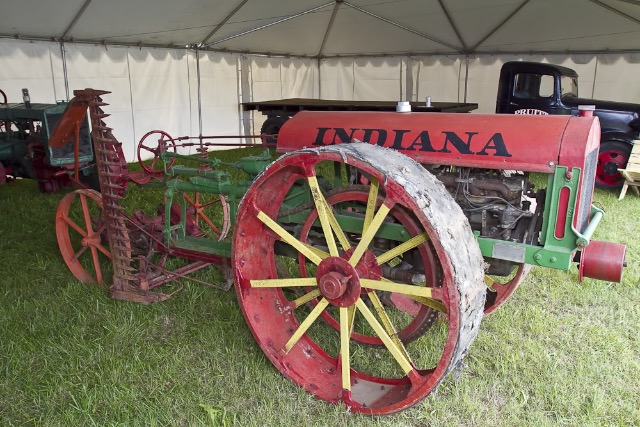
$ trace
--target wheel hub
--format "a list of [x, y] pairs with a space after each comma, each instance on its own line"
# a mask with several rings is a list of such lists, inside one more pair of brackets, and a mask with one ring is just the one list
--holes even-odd
[[317, 281], [318, 287], [321, 293], [331, 304], [341, 307], [347, 307], [353, 305], [359, 297], [361, 291], [360, 278], [358, 273], [355, 268], [351, 266], [347, 260], [339, 257], [329, 257], [324, 260], [318, 265], [317, 272]]
[[612, 161], [608, 162], [604, 165], [604, 173], [608, 175], [614, 175], [618, 173], [618, 171], [619, 165], [616, 163]]

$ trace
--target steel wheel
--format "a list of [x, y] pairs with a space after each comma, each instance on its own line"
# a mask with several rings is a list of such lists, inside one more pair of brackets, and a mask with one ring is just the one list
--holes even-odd
[[[441, 183], [418, 164], [397, 152], [366, 144], [344, 144], [318, 149], [304, 150], [284, 156], [270, 166], [252, 185], [241, 203], [234, 232], [232, 257], [238, 300], [248, 325], [262, 350], [281, 373], [319, 398], [344, 405], [351, 411], [372, 414], [389, 414], [405, 409], [419, 402], [435, 388], [463, 357], [477, 334], [483, 310], [486, 289], [483, 279], [483, 260], [466, 219]], [[346, 228], [345, 222], [334, 214], [321, 188], [318, 177], [343, 168], [345, 163], [370, 179], [366, 210], [361, 224], [365, 233]], [[315, 247], [295, 237], [281, 212], [285, 199], [300, 188], [299, 184], [306, 186], [313, 196], [315, 211], [319, 212], [319, 224], [327, 250]], [[405, 255], [428, 242], [432, 247], [440, 281], [420, 286], [391, 281], [382, 276], [382, 264]], [[405, 346], [398, 335], [396, 311], [383, 303], [384, 294], [417, 301], [426, 306], [437, 306], [443, 312], [438, 321], [410, 346]], [[395, 219], [390, 213], [394, 208], [414, 213], [416, 227], [405, 242], [379, 254], [375, 248], [375, 241], [382, 236], [387, 223]], [[302, 254], [315, 268], [306, 268], [307, 277], [291, 277], [278, 266], [279, 253], [287, 253], [295, 252], [291, 264]], [[363, 346], [353, 339], [354, 332], [378, 337], [383, 347]], [[337, 330], [320, 320], [324, 311], [336, 312]], [[380, 194], [381, 204], [375, 203]]]
[[[431, 245], [424, 243], [398, 257], [390, 260], [382, 265], [382, 276], [400, 283], [438, 286], [439, 282], [439, 271]], [[437, 319], [440, 307], [432, 308], [400, 294], [384, 293], [379, 296], [387, 311], [391, 310], [395, 313], [389, 313], [394, 319], [399, 339], [406, 344], [420, 337]], [[371, 190], [370, 186], [353, 186], [335, 191], [326, 197], [327, 202], [334, 212], [343, 212], [347, 215], [362, 218], [366, 215], [368, 201]], [[398, 205], [391, 209], [388, 216], [389, 224], [401, 224], [411, 237], [419, 235], [422, 231], [414, 215]], [[312, 227], [318, 218], [318, 212], [315, 208], [306, 220], [300, 233], [300, 240], [304, 243], [326, 247], [326, 240], [322, 238], [322, 231], [320, 227]], [[371, 335], [353, 331], [351, 339], [367, 344], [382, 346], [383, 342], [376, 334]], [[381, 255], [399, 244], [390, 239], [377, 239], [372, 251], [377, 255]], [[329, 310], [324, 310], [321, 317], [337, 330], [339, 330], [338, 313], [333, 313]], [[302, 278], [307, 276], [307, 264], [313, 269], [313, 263], [307, 261], [304, 255], [300, 253], [297, 258]], [[361, 233], [347, 233], [351, 246], [355, 245]], [[382, 205], [383, 197], [379, 194], [376, 200], [376, 209]]]
[[485, 281], [488, 286], [484, 312], [485, 315], [492, 313], [494, 311], [506, 301], [515, 291], [520, 284], [528, 274], [531, 269], [531, 265], [525, 264], [519, 264], [512, 276], [505, 278], [498, 276], [485, 276]]
[[65, 195], [59, 204], [56, 215], [56, 234], [60, 250], [65, 262], [72, 273], [79, 281], [100, 284], [104, 283], [104, 276], [101, 265], [104, 260], [112, 258], [109, 250], [103, 243], [107, 225], [104, 217], [101, 193], [94, 190], [86, 189], [80, 189]]
[[192, 212], [195, 229], [216, 238], [220, 241], [225, 239], [230, 229], [231, 224], [230, 219], [230, 209], [226, 196], [219, 194], [208, 194], [196, 192], [192, 194], [184, 193], [184, 198]]
[[[166, 132], [159, 130], [154, 130], [145, 134], [141, 139], [138, 145], [137, 151], [137, 155], [139, 163], [145, 172], [154, 175], [163, 174], [165, 169], [165, 168], [161, 161], [158, 165], [158, 161], [162, 152], [169, 151], [176, 153], [176, 144], [172, 137]], [[154, 156], [150, 165], [147, 165], [142, 158], [143, 151], [151, 152]], [[167, 170], [174, 164], [176, 159], [172, 157], [166, 167]], [[154, 143], [153, 141], [154, 137], [158, 140]]]

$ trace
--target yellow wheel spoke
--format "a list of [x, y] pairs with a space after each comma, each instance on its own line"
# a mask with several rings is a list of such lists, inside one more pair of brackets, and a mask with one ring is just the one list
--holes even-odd
[[[425, 305], [443, 313], [447, 313], [446, 306], [442, 302], [437, 299], [433, 297], [427, 297], [412, 295], [405, 295], [409, 298], [421, 304]], [[392, 284], [396, 284], [390, 280], [385, 278], [381, 278], [381, 281]], [[432, 294], [434, 292], [430, 289]]]
[[324, 259], [330, 256], [330, 254], [318, 248], [312, 246], [306, 243], [302, 242], [302, 244], [306, 246], [309, 250], [316, 254], [320, 259]]
[[367, 229], [373, 220], [378, 194], [379, 186], [379, 182], [376, 178], [372, 178], [370, 183], [370, 187], [365, 216], [363, 227], [363, 234]]
[[284, 352], [287, 353], [291, 350], [308, 329], [321, 314], [328, 305], [329, 301], [325, 299], [321, 299], [318, 303], [303, 322], [300, 325], [285, 345], [283, 349]]
[[409, 356], [404, 345], [399, 338], [397, 331], [393, 325], [380, 300], [375, 291], [369, 291], [368, 295], [387, 333], [390, 337], [396, 346], [401, 350], [407, 360]]
[[391, 208], [384, 203], [379, 209], [372, 221], [370, 225], [363, 234], [359, 243], [349, 260], [350, 264], [355, 267], [364, 253], [386, 217]]
[[257, 214], [257, 218], [261, 221], [284, 241], [293, 247], [301, 253], [308, 259], [315, 264], [317, 265], [323, 260], [306, 244], [301, 242], [292, 235], [262, 211]]
[[361, 285], [366, 288], [370, 289], [390, 292], [403, 294], [403, 295], [429, 298], [433, 298], [432, 288], [419, 286], [400, 284], [385, 279], [380, 281], [368, 279], [360, 279]]
[[351, 317], [348, 307], [340, 307], [339, 311], [340, 317], [340, 357], [342, 377], [342, 388], [345, 390], [351, 390], [350, 363], [350, 350], [351, 322]]
[[321, 295], [319, 288], [314, 290], [288, 303], [287, 310], [290, 311], [295, 309], [311, 301]]
[[340, 227], [332, 211], [320, 189], [316, 176], [309, 176], [307, 179], [316, 208], [318, 215], [327, 243], [331, 256], [337, 256], [339, 255], [334, 235], [334, 231], [340, 243], [344, 251], [350, 248], [350, 244], [346, 236]]
[[386, 332], [383, 327], [377, 320], [373, 314], [362, 300], [361, 298], [356, 303], [357, 307], [382, 341], [391, 354], [398, 363], [406, 375], [415, 370], [410, 358], [406, 357], [405, 352], [396, 345]]
[[254, 280], [250, 280], [251, 287], [258, 288], [269, 288], [292, 287], [313, 287], [317, 286], [317, 282], [316, 278], [283, 278], [279, 279], [270, 279]]
[[430, 298], [415, 296], [411, 295], [407, 295], [407, 297], [419, 303], [434, 309], [440, 312], [445, 313], [447, 312], [446, 307], [444, 304], [437, 300]]
[[417, 235], [396, 247], [381, 255], [376, 258], [378, 264], [383, 264], [401, 255], [410, 250], [415, 248], [424, 243], [428, 240], [428, 236], [426, 232]]

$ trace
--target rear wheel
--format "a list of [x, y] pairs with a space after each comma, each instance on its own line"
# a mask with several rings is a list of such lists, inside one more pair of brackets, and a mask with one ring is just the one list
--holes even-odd
[[[484, 309], [485, 291], [483, 260], [466, 218], [440, 182], [414, 161], [397, 152], [366, 144], [345, 144], [301, 151], [283, 156], [264, 171], [250, 187], [239, 208], [233, 240], [232, 262], [239, 304], [250, 329], [265, 354], [282, 374], [317, 397], [330, 402], [343, 404], [351, 411], [377, 415], [398, 412], [419, 402], [430, 393], [462, 359], [477, 334]], [[385, 278], [382, 265], [423, 249], [423, 254], [433, 253], [432, 267], [439, 272], [435, 280], [430, 276], [424, 283], [410, 284]], [[359, 190], [347, 195], [356, 208], [351, 212], [333, 213], [335, 203], [347, 203], [324, 194], [321, 183], [338, 181], [332, 174], [346, 166], [369, 178], [365, 204]], [[441, 314], [436, 322], [414, 341], [406, 345], [399, 335], [408, 313], [384, 300], [417, 302], [421, 306], [436, 307]], [[289, 199], [306, 188], [313, 197], [314, 228], [320, 235], [314, 243], [295, 237], [297, 225], [289, 223], [296, 212], [287, 208]], [[402, 242], [379, 249], [378, 241], [394, 231], [386, 228], [398, 224]], [[295, 275], [299, 253], [304, 257], [305, 273]], [[283, 272], [281, 256], [276, 253], [289, 253], [290, 268]], [[411, 213], [412, 220], [402, 224], [403, 215], [392, 213], [395, 209]], [[379, 345], [361, 345], [368, 338], [375, 339]], [[328, 313], [336, 325], [322, 321]]]
[[624, 178], [618, 170], [625, 167], [631, 153], [632, 145], [619, 141], [613, 141], [609, 140], [601, 143], [599, 151], [596, 172], [595, 183], [598, 188], [613, 190], [620, 188], [624, 182]]

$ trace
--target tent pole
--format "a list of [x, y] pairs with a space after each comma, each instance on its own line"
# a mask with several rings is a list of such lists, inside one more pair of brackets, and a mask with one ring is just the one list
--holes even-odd
[[200, 52], [197, 45], [195, 49], [196, 65], [197, 92], [198, 117], [198, 121], [199, 137], [200, 139], [202, 136], [202, 118], [201, 95], [201, 85], [200, 62]]
[[67, 70], [66, 51], [64, 43], [61, 39], [60, 44], [61, 56], [63, 68], [63, 77], [65, 89], [66, 101], [69, 101], [69, 89], [68, 74]]
[[465, 71], [464, 92], [464, 97], [463, 102], [466, 103], [467, 101], [468, 82], [469, 74], [469, 56], [468, 53], [465, 57]]

